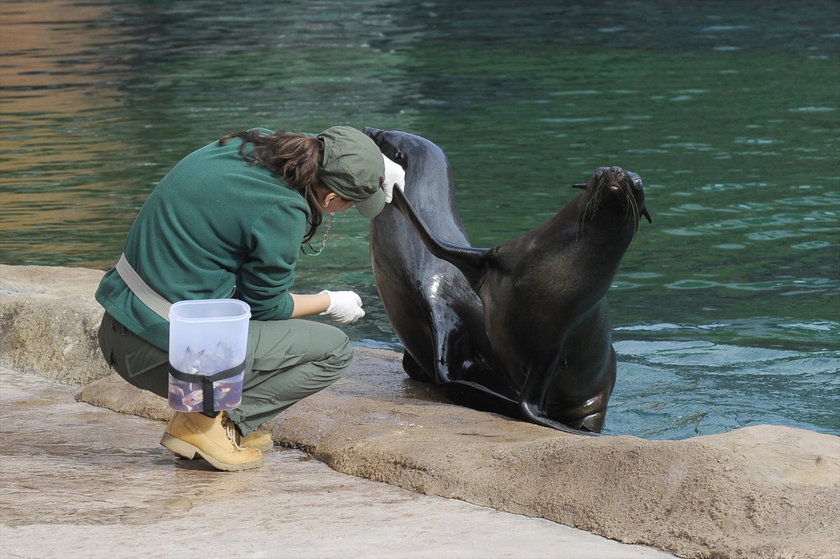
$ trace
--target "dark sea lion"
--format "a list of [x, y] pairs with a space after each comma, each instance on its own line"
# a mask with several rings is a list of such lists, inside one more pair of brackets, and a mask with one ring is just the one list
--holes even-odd
[[[389, 204], [370, 224], [370, 244], [372, 268], [377, 288], [395, 332], [404, 346], [403, 368], [414, 379], [444, 387], [447, 383], [472, 376], [482, 377], [489, 369], [486, 359], [490, 351], [484, 328], [481, 302], [461, 272], [452, 265], [433, 256], [426, 247], [412, 226], [394, 206]], [[439, 147], [424, 138], [404, 132], [366, 128], [365, 132], [377, 143], [384, 154], [405, 168], [406, 191], [417, 214], [448, 242], [463, 245], [469, 242], [455, 207], [453, 180], [448, 159]]]
[[[603, 424], [607, 403], [615, 381], [616, 366], [606, 294], [620, 261], [638, 229], [640, 216], [648, 217], [640, 176], [616, 167], [598, 169], [586, 185], [574, 185], [584, 191], [544, 225], [492, 249], [471, 248], [454, 207], [454, 188], [448, 162], [440, 149], [428, 140], [407, 133], [366, 129], [385, 154], [406, 168], [406, 196], [396, 191], [394, 203], [371, 223], [371, 255], [378, 288], [395, 330], [406, 348], [404, 367], [411, 377], [438, 385], [454, 402], [501, 413], [569, 432], [600, 432]], [[402, 211], [415, 227], [416, 233], [393, 208]]]
[[617, 167], [597, 169], [587, 184], [575, 185], [584, 191], [543, 225], [492, 249], [481, 249], [453, 244], [436, 236], [415, 212], [405, 197], [396, 192], [394, 203], [413, 223], [431, 252], [459, 268], [483, 302], [486, 330], [493, 352], [493, 362], [502, 365], [493, 372], [506, 375], [506, 383], [519, 388], [518, 401], [522, 417], [536, 423], [561, 429], [565, 427], [597, 433], [602, 429], [608, 400], [615, 382], [616, 358], [611, 342], [611, 325], [606, 294], [626, 250], [638, 230], [640, 217], [650, 218], [645, 206], [642, 179], [634, 173]]

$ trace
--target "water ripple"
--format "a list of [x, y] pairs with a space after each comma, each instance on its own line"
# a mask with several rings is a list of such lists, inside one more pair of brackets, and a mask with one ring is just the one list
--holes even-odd
[[[768, 423], [810, 428], [833, 434], [840, 434], [840, 416], [834, 396], [840, 386], [840, 353], [829, 351], [804, 353], [797, 351], [693, 341], [651, 341], [628, 340], [614, 343], [619, 360], [618, 380], [610, 405], [605, 432], [612, 434], [631, 433], [650, 438], [675, 439], [722, 432], [744, 426]], [[791, 328], [812, 328], [839, 329], [836, 323], [788, 324]], [[660, 324], [647, 327], [655, 330], [684, 328], [678, 325]], [[697, 401], [705, 402], [698, 411]]]
[[790, 278], [753, 282], [726, 282], [692, 279], [685, 279], [665, 284], [666, 288], [677, 290], [692, 290], [718, 288], [724, 288], [747, 291], [774, 291], [782, 289], [795, 287], [828, 288], [840, 286], [840, 280], [835, 280], [824, 278]]

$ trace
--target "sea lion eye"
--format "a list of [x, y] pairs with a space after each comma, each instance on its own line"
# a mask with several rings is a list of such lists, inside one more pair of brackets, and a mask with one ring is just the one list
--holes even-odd
[[400, 151], [395, 151], [393, 159], [397, 162], [403, 162], [405, 158], [404, 157], [403, 153]]

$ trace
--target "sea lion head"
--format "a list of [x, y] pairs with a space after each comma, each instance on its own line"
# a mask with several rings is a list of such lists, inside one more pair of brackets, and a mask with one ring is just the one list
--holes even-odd
[[422, 138], [400, 131], [392, 131], [380, 129], [372, 127], [364, 127], [364, 133], [372, 138], [383, 154], [404, 168], [407, 168], [407, 159], [406, 155], [416, 143], [420, 142]]
[[595, 170], [589, 181], [584, 184], [576, 184], [572, 187], [583, 189], [587, 194], [580, 216], [581, 225], [594, 217], [602, 206], [611, 200], [616, 200], [624, 211], [625, 220], [631, 223], [633, 231], [637, 231], [642, 215], [651, 223], [651, 218], [645, 206], [643, 179], [636, 173], [617, 166], [601, 167]]

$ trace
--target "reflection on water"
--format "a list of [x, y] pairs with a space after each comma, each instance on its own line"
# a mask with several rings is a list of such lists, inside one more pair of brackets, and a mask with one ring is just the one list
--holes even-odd
[[[671, 439], [761, 422], [776, 422], [840, 433], [837, 410], [840, 325], [837, 297], [840, 280], [840, 175], [837, 171], [840, 73], [837, 1], [674, 4], [662, 1], [531, 2], [524, 6], [495, 1], [399, 3], [356, 0], [270, 3], [250, 12], [247, 5], [206, 0], [140, 3], [117, 1], [0, 2], [0, 106], [3, 128], [0, 145], [0, 263], [110, 267], [120, 252], [123, 236], [145, 197], [167, 170], [186, 153], [232, 130], [260, 126], [315, 132], [333, 124], [407, 129], [436, 141], [450, 156], [457, 184], [458, 209], [475, 246], [493, 246], [544, 221], [575, 195], [568, 185], [584, 180], [597, 166], [618, 164], [642, 174], [654, 223], [645, 225], [625, 258], [611, 295], [621, 367], [606, 428]], [[302, 261], [299, 289], [351, 288], [361, 292], [369, 316], [347, 332], [362, 346], [399, 347], [377, 296], [368, 264], [366, 221], [349, 213], [340, 215], [323, 256]]]

